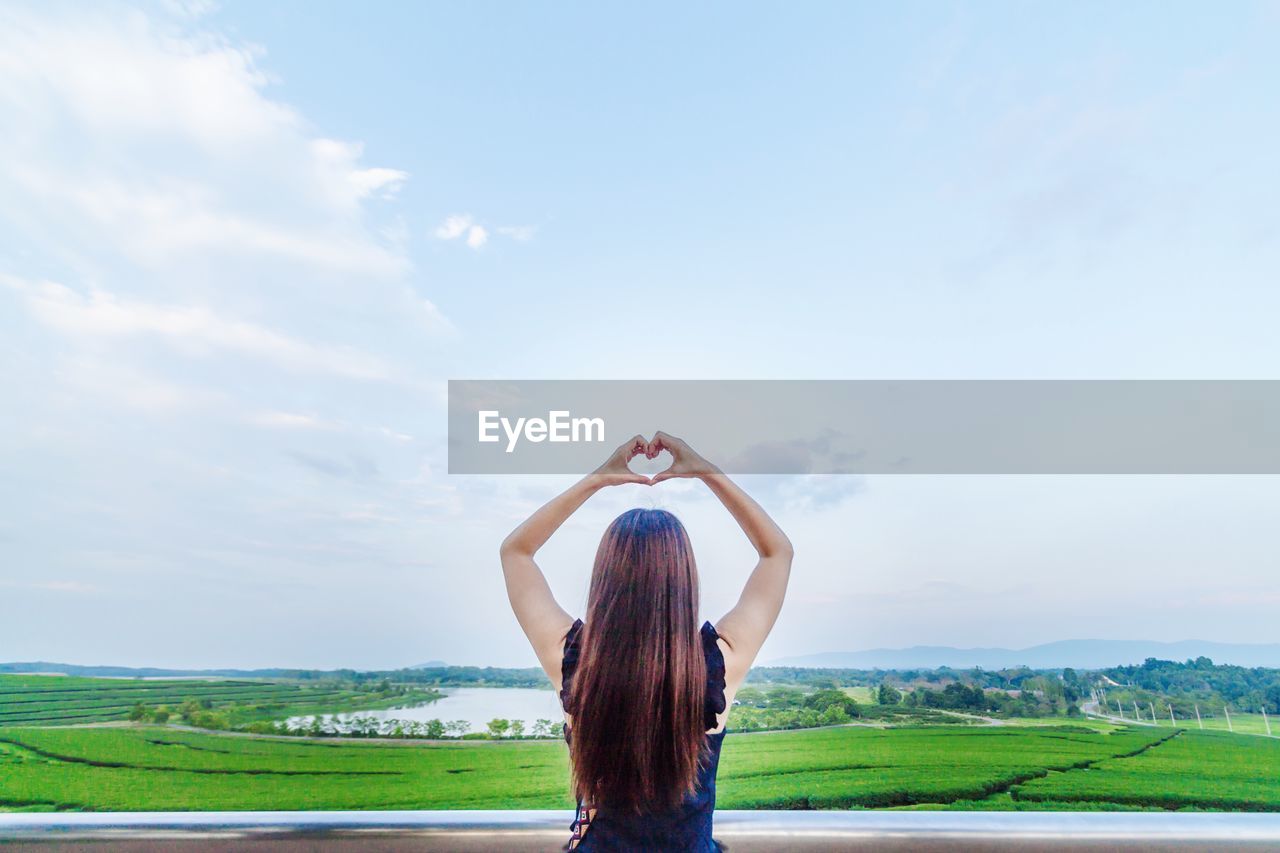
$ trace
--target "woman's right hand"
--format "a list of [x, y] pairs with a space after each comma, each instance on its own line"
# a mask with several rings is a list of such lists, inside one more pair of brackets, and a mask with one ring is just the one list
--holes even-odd
[[652, 460], [664, 449], [672, 455], [674, 461], [670, 467], [652, 477], [651, 482], [655, 484], [674, 478], [700, 478], [718, 472], [714, 466], [690, 447], [689, 443], [659, 430], [646, 447], [645, 456]]
[[643, 484], [647, 485], [651, 484], [650, 478], [634, 472], [628, 467], [630, 460], [639, 455], [646, 454], [649, 443], [641, 435], [637, 435], [630, 440], [617, 448], [610, 456], [592, 475], [596, 483], [607, 486], [629, 483]]

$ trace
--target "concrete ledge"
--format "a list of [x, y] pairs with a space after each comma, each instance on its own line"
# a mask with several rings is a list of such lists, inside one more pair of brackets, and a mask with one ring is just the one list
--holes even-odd
[[[279, 849], [340, 851], [399, 850], [476, 851], [480, 850], [555, 851], [567, 840], [571, 811], [168, 812], [122, 813], [0, 813], [0, 844], [70, 850], [229, 851], [267, 842]], [[761, 851], [896, 850], [1008, 850], [1013, 849], [1187, 851], [1280, 849], [1280, 814], [983, 812], [778, 811], [718, 811], [715, 835], [732, 853]]]

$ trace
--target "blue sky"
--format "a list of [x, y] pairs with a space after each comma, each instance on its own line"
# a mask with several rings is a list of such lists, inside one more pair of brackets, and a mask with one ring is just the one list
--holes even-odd
[[[466, 663], [533, 664], [503, 598], [495, 544], [562, 481], [446, 476], [443, 382], [464, 378], [1276, 378], [1280, 228], [1275, 4], [848, 4], [597, 7], [589, 5], [224, 3], [12, 4], [0, 13], [0, 590], [0, 659], [196, 666], [397, 666], [434, 658]], [[1072, 637], [1266, 641], [1275, 604], [1274, 478], [909, 478], [759, 480], [751, 484], [796, 540], [800, 556], [788, 606], [762, 658], [825, 650], [926, 644], [1018, 646]], [[595, 540], [610, 517], [633, 504], [669, 506], [688, 520], [698, 550], [709, 619], [730, 606], [751, 558], [729, 520], [693, 486], [602, 495], [548, 547], [544, 565], [565, 607], [580, 611]]]

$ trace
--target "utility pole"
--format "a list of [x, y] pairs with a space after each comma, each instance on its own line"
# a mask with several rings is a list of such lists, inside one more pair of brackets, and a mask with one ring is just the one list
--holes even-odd
[[1135, 712], [1135, 721], [1140, 721], [1140, 713], [1138, 704], [1136, 703], [1136, 699], [1133, 699], [1133, 704]]
[[1174, 710], [1170, 702], [1169, 709], [1171, 722], [1171, 726], [1176, 727], [1176, 720], [1174, 714]]
[[1196, 703], [1194, 707], [1195, 707], [1195, 712], [1198, 725], [1200, 730], [1203, 730], [1203, 725], [1198, 707], [1198, 703]]
[[1151, 716], [1153, 724], [1157, 724], [1156, 716], [1153, 702], [1149, 701], [1149, 707], [1151, 712]]
[[1233, 729], [1230, 717], [1229, 711], [1226, 705], [1224, 703], [1224, 712], [1228, 726], [1229, 732], [1233, 733]]
[[1262, 707], [1262, 713], [1264, 720], [1264, 724], [1266, 728], [1266, 732], [1268, 737], [1272, 736], [1269, 720], [1266, 709], [1264, 704]]

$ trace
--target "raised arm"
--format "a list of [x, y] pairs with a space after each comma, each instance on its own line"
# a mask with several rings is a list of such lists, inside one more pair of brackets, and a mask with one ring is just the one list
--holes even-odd
[[748, 579], [736, 605], [716, 624], [717, 631], [731, 650], [726, 656], [726, 679], [729, 689], [735, 693], [775, 623], [783, 603], [794, 553], [792, 543], [764, 509], [717, 467], [701, 457], [685, 442], [659, 431], [648, 448], [651, 457], [664, 448], [673, 455], [673, 466], [653, 478], [654, 484], [675, 477], [694, 477], [702, 480], [723, 504], [737, 522], [760, 557]]
[[500, 548], [500, 556], [510, 603], [517, 619], [549, 677], [558, 690], [561, 682], [561, 658], [565, 636], [574, 620], [556, 601], [544, 576], [534, 559], [536, 553], [562, 524], [594, 493], [604, 487], [626, 483], [650, 484], [649, 478], [631, 472], [627, 466], [630, 459], [645, 452], [647, 443], [642, 436], [637, 436], [616, 450], [602, 466], [541, 507], [506, 537]]

